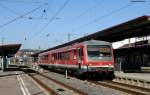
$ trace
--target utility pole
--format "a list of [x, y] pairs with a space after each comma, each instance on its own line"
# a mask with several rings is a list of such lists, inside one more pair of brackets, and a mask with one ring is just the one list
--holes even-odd
[[4, 43], [4, 38], [2, 36], [1, 41], [1, 45], [5, 44]]
[[5, 57], [3, 51], [4, 38], [2, 36], [1, 41], [1, 46], [2, 44], [1, 53], [1, 59], [2, 57], [1, 62], [1, 68], [3, 72], [5, 69]]
[[67, 36], [68, 38], [68, 43], [70, 41], [71, 37], [71, 33], [68, 32]]

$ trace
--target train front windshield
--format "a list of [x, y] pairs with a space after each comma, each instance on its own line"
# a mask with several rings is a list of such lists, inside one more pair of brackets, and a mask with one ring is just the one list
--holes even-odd
[[107, 45], [91, 45], [87, 46], [87, 52], [89, 61], [90, 60], [104, 60], [108, 61], [112, 60], [111, 47]]

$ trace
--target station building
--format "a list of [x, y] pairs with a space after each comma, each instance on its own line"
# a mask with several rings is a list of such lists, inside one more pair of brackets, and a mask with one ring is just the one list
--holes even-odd
[[114, 49], [115, 59], [116, 64], [115, 65], [115, 70], [119, 71], [128, 72], [150, 72], [150, 40], [142, 40], [144, 41], [139, 41], [134, 43], [126, 44], [121, 47], [117, 49]]
[[36, 53], [36, 52], [40, 52], [42, 50], [28, 49], [22, 49], [20, 50], [16, 53], [14, 57], [15, 63], [17, 63], [17, 62], [21, 64], [23, 64], [32, 63], [33, 61], [32, 57], [30, 56], [32, 55]]

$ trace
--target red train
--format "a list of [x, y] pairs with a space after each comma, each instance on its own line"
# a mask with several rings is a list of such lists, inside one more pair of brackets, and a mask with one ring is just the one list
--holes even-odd
[[47, 66], [51, 69], [60, 69], [64, 70], [69, 69], [67, 70], [77, 74], [84, 74], [91, 73], [89, 74], [97, 73], [101, 74], [102, 73], [109, 74], [107, 73], [112, 74], [113, 72], [114, 66], [114, 62], [113, 51], [111, 43], [103, 41], [94, 40], [91, 40], [82, 42], [78, 43], [75, 43], [68, 46], [63, 47], [55, 49], [53, 49], [49, 51], [39, 54], [39, 65], [43, 66]]

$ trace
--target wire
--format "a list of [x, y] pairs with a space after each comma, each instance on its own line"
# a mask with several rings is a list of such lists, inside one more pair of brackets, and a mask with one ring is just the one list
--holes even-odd
[[118, 12], [132, 5], [130, 2], [129, 4], [128, 4], [124, 6], [114, 10], [109, 13], [104, 15], [101, 17], [95, 19], [85, 24], [78, 27], [74, 29], [71, 29], [75, 31], [85, 27], [88, 25], [103, 19], [112, 15], [113, 14]]
[[12, 13], [16, 15], [20, 15], [20, 14], [13, 10], [7, 7], [0, 3], [0, 7], [1, 7]]
[[15, 3], [38, 3], [43, 4], [47, 2], [43, 2], [33, 1], [25, 1], [13, 0], [0, 0], [0, 2]]
[[139, 1], [138, 3], [138, 0], [134, 0], [132, 1], [126, 5], [115, 10], [101, 17], [95, 19], [85, 24], [78, 27], [74, 29], [70, 29], [74, 31], [75, 31], [85, 27], [88, 25], [103, 19], [112, 15], [113, 14], [118, 12], [128, 7], [137, 2], [138, 4], [140, 1], [142, 2], [146, 2], [147, 1], [143, 0], [144, 1], [140, 0]]
[[79, 18], [88, 13], [98, 6], [104, 2], [104, 0], [102, 0], [100, 1], [94, 5], [83, 12], [76, 17], [69, 22], [72, 22], [77, 21]]
[[[71, 0], [66, 0], [65, 2], [58, 10], [51, 18], [41, 29], [39, 33], [35, 34], [37, 36], [33, 36], [36, 37], [44, 31], [44, 28], [45, 30], [47, 26], [51, 23], [52, 23], [52, 22], [57, 16], [65, 7], [69, 2]], [[31, 38], [34, 39], [36, 38]]]
[[20, 19], [33, 12], [46, 5], [48, 4], [46, 3], [44, 4], [43, 4], [40, 6], [26, 13], [15, 18], [14, 19], [7, 22], [1, 25], [0, 24], [0, 28], [5, 27], [5, 26], [10, 24], [18, 20], [19, 19]]
[[[34, 18], [36, 17], [32, 17], [28, 16], [30, 17], [25, 17], [25, 16], [21, 18], [31, 19], [29, 20], [33, 19], [31, 20], [36, 19], [46, 19], [48, 18], [44, 18], [44, 16], [46, 11], [45, 8], [42, 12], [42, 16], [40, 17], [38, 17]], [[20, 16], [22, 15], [13, 10], [7, 7], [0, 3], [0, 7], [1, 7], [12, 13], [16, 15]]]
[[42, 30], [46, 28], [51, 22], [52, 24], [52, 22], [57, 16], [65, 7], [69, 2], [71, 0], [66, 0], [65, 2], [59, 9], [51, 19], [43, 26]]
[[131, 0], [131, 2], [136, 2], [134, 3], [141, 2], [139, 3], [144, 2], [148, 2], [145, 0]]

